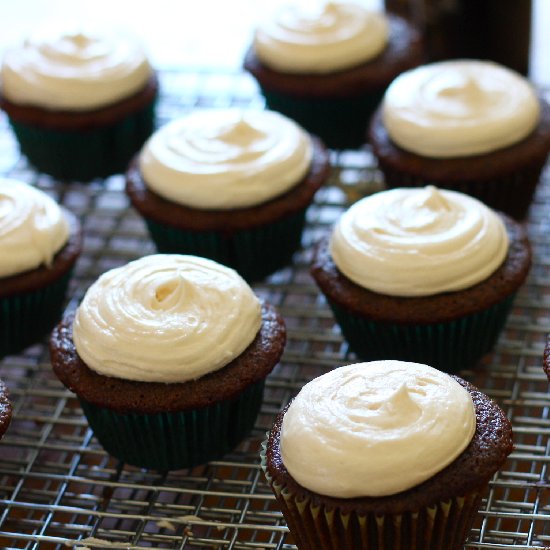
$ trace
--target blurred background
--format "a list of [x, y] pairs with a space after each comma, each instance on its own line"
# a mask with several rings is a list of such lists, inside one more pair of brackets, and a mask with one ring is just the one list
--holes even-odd
[[[15, 42], [38, 26], [61, 18], [76, 21], [80, 20], [124, 27], [141, 37], [155, 65], [159, 68], [217, 69], [221, 71], [238, 70], [245, 50], [250, 41], [255, 22], [269, 10], [274, 9], [282, 0], [233, 0], [229, 2], [222, 0], [162, 0], [137, 2], [133, 0], [24, 0], [0, 0], [0, 56], [4, 48]], [[529, 75], [538, 85], [550, 85], [550, 0], [532, 0], [532, 24]], [[383, 0], [360, 0], [371, 8], [383, 8]], [[527, 3], [529, 0], [506, 0], [516, 3]], [[511, 29], [509, 35], [512, 40], [517, 29]], [[440, 4], [452, 4], [455, 0], [446, 0]]]

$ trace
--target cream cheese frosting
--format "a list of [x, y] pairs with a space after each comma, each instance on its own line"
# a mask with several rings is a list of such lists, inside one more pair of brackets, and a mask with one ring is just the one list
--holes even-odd
[[428, 186], [423, 188], [398, 188], [374, 194], [355, 203], [342, 215], [336, 224], [330, 239], [330, 253], [338, 269], [347, 277], [364, 288], [382, 294], [400, 296], [425, 296], [445, 292], [462, 290], [484, 280], [500, 267], [507, 255], [509, 243], [506, 228], [500, 216], [476, 199], [461, 193]]
[[262, 203], [282, 194], [298, 184], [304, 178], [310, 167], [313, 153], [312, 141], [308, 134], [293, 121], [276, 112], [239, 109], [208, 109], [193, 112], [162, 127], [146, 142], [139, 156], [139, 167], [145, 182], [150, 189], [168, 200], [187, 206], [206, 209], [227, 209], [250, 206]]
[[66, 29], [48, 28], [28, 37], [23, 43], [8, 50], [5, 54], [0, 75], [3, 96], [14, 103], [45, 108], [77, 111], [98, 108], [128, 97], [143, 87], [153, 72], [146, 55], [137, 41], [121, 33], [71, 27]]
[[265, 65], [282, 72], [291, 73], [327, 73], [349, 68], [371, 60], [381, 53], [388, 43], [389, 25], [383, 13], [370, 10], [356, 3], [329, 1], [309, 5], [297, 3], [280, 6], [277, 12], [258, 25], [254, 38], [254, 47], [258, 57]]
[[233, 270], [210, 260], [193, 256], [158, 254], [144, 257], [104, 273], [87, 291], [75, 314], [73, 325], [73, 339], [77, 352], [86, 365], [100, 374], [130, 380], [171, 383], [192, 380], [223, 367], [243, 352], [255, 338], [261, 326], [261, 304], [247, 283]]
[[68, 222], [59, 205], [50, 197], [40, 190], [20, 181], [6, 178], [0, 178], [0, 277], [15, 275], [44, 265], [49, 267], [55, 255], [68, 241], [70, 232]]
[[376, 497], [390, 495], [407, 490], [434, 476], [459, 456], [472, 440], [476, 425], [474, 405], [468, 392], [457, 382], [445, 373], [421, 364], [388, 360], [355, 364], [335, 369], [306, 384], [290, 405], [283, 418], [280, 440], [282, 462], [292, 477], [305, 488], [322, 495], [339, 498]]
[[434, 158], [459, 157], [488, 153], [519, 142], [533, 131], [540, 119], [540, 104], [533, 86], [522, 76], [507, 68], [488, 61], [468, 60], [452, 60], [425, 65], [403, 73], [394, 80], [387, 90], [382, 104], [384, 125], [392, 140], [403, 149], [421, 155]]

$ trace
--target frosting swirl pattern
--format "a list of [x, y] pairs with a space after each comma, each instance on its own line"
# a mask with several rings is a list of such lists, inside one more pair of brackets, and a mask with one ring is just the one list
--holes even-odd
[[539, 122], [540, 114], [540, 104], [532, 86], [525, 78], [511, 70], [491, 62], [468, 60], [455, 60], [429, 64], [403, 73], [395, 79], [386, 92], [383, 102], [383, 122], [392, 140], [403, 149], [421, 155], [434, 158], [457, 157], [481, 154], [497, 150], [518, 142], [530, 134]]
[[105, 273], [90, 287], [76, 312], [73, 327], [73, 339], [77, 352], [88, 367], [103, 375], [147, 382], [183, 382], [194, 379], [221, 368], [243, 352], [254, 339], [261, 326], [261, 304], [245, 281], [233, 270], [210, 260], [193, 256], [159, 254], [147, 256]]
[[233, 109], [213, 109], [194, 112], [170, 123], [155, 132], [143, 147], [139, 160], [139, 167], [147, 186], [162, 197], [185, 206], [208, 209], [228, 209], [259, 204], [282, 194], [299, 183], [307, 173], [311, 163], [313, 147], [310, 136], [293, 121], [276, 112]]
[[275, 15], [259, 25], [254, 35], [254, 48], [259, 59], [266, 65], [276, 70], [288, 73], [327, 73], [352, 67], [373, 59], [386, 47], [389, 33], [389, 26], [385, 17], [382, 13], [371, 11], [357, 4], [346, 2], [329, 1], [318, 4], [314, 8], [292, 4], [282, 6]]
[[355, 364], [335, 369], [306, 384], [291, 404], [283, 417], [280, 444], [282, 461], [293, 478], [306, 488], [320, 494], [337, 498], [376, 497], [395, 494], [418, 485], [446, 467], [469, 445], [475, 431], [476, 419], [473, 403], [467, 391], [451, 377], [429, 366], [392, 360]]
[[127, 36], [82, 30], [48, 30], [29, 37], [24, 43], [8, 50], [4, 57], [1, 74], [2, 92], [7, 99], [15, 103], [54, 109], [72, 110], [76, 111], [97, 108], [128, 97], [144, 86], [152, 73], [151, 67], [141, 47]]
[[499, 216], [478, 200], [465, 194], [428, 186], [424, 188], [399, 188], [374, 194], [355, 203], [341, 216], [331, 235], [330, 252], [337, 267], [345, 276], [366, 289], [383, 294], [398, 296], [424, 296], [467, 288], [487, 278], [502, 264], [508, 252], [508, 235], [504, 224]]
[[50, 197], [43, 192], [25, 183], [12, 179], [0, 178], [0, 276], [4, 277], [17, 274], [46, 265], [50, 265], [56, 253], [67, 243], [69, 236], [69, 224], [58, 204]]

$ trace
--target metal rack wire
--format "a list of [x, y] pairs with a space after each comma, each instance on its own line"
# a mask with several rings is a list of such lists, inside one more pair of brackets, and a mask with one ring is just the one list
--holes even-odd
[[[288, 343], [282, 362], [268, 379], [264, 404], [252, 435], [224, 459], [187, 471], [161, 473], [129, 467], [108, 456], [94, 438], [73, 395], [64, 389], [51, 372], [47, 350], [43, 342], [0, 362], [0, 376], [9, 386], [14, 407], [13, 423], [0, 444], [0, 548], [72, 548], [235, 549], [294, 549], [283, 519], [259, 468], [258, 449], [274, 415], [305, 382], [333, 368], [353, 361], [327, 307], [308, 274], [311, 245], [328, 230], [337, 216], [354, 200], [383, 186], [369, 150], [333, 153], [331, 182], [318, 193], [309, 213], [303, 249], [296, 254], [292, 264], [255, 287], [256, 292], [278, 306], [288, 324]], [[499, 550], [510, 549], [550, 548], [550, 395], [541, 364], [545, 335], [550, 332], [550, 170], [546, 170], [527, 223], [533, 245], [535, 262], [526, 285], [521, 290], [508, 323], [495, 351], [474, 370], [461, 373], [502, 404], [514, 424], [515, 450], [492, 484], [466, 548]], [[0, 174], [25, 180], [45, 190], [81, 217], [86, 231], [85, 248], [72, 282], [68, 307], [73, 307], [93, 280], [105, 270], [154, 251], [142, 222], [130, 207], [123, 191], [122, 175], [86, 184], [57, 182], [30, 169], [20, 157], [5, 117], [0, 116]], [[263, 104], [252, 81], [244, 74], [162, 72], [161, 123], [196, 107], [238, 105], [262, 108]]]

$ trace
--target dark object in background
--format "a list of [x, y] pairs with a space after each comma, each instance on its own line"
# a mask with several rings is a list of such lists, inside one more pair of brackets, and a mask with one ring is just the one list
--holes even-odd
[[424, 33], [428, 60], [432, 61], [455, 58], [489, 59], [510, 67], [524, 75], [528, 75], [531, 34], [532, 0], [385, 0], [386, 9], [410, 20]]

